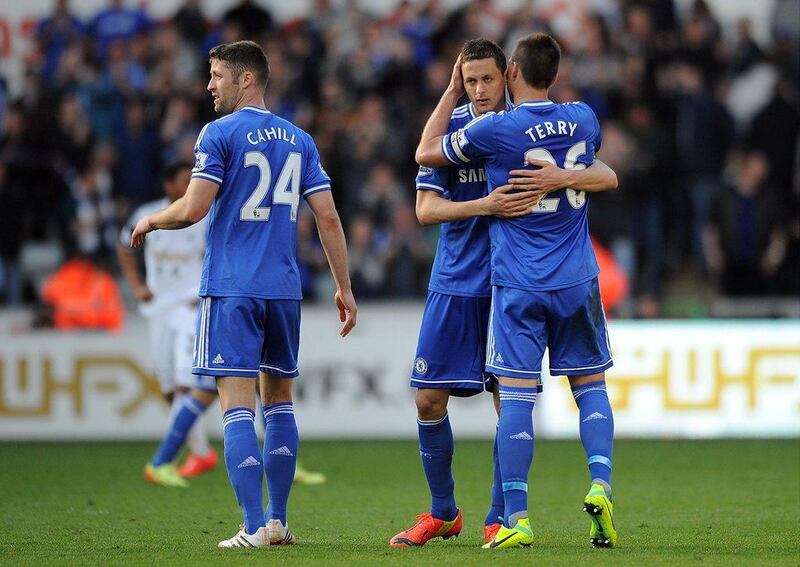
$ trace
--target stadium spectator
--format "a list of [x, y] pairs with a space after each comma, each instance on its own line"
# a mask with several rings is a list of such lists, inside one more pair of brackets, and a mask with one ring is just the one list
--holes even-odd
[[124, 7], [124, 0], [110, 0], [107, 8], [98, 13], [89, 26], [89, 31], [96, 44], [96, 48], [101, 59], [105, 59], [109, 48], [112, 43], [119, 42], [123, 43], [132, 40], [139, 34], [147, 32], [151, 26], [151, 22], [146, 12], [142, 9]]
[[155, 197], [158, 193], [158, 176], [161, 148], [158, 134], [147, 121], [145, 100], [138, 98], [130, 98], [125, 105], [125, 121], [116, 141], [118, 153], [117, 163], [118, 195], [131, 204], [139, 204], [144, 201]]
[[379, 297], [385, 293], [387, 275], [386, 264], [386, 253], [381, 248], [376, 239], [372, 222], [367, 215], [359, 215], [352, 220], [349, 228], [348, 251], [351, 267], [351, 282], [355, 294], [366, 299], [371, 299]]
[[386, 252], [389, 292], [392, 297], [407, 298], [419, 296], [424, 286], [432, 255], [426, 244], [418, 227], [414, 208], [409, 204], [404, 203], [394, 208], [391, 217], [391, 229], [389, 233]]
[[774, 289], [773, 280], [785, 258], [787, 246], [787, 235], [785, 217], [778, 199], [766, 185], [769, 165], [764, 155], [751, 150], [743, 156], [740, 168], [732, 186], [719, 195], [710, 219], [704, 230], [704, 243], [708, 265], [712, 273], [719, 280], [722, 293], [729, 296], [752, 296], [766, 294]]
[[222, 19], [223, 25], [237, 27], [241, 32], [242, 38], [257, 41], [263, 40], [265, 35], [274, 29], [274, 20], [271, 13], [251, 0], [242, 0], [239, 4], [229, 10], [224, 14]]
[[99, 260], [108, 259], [115, 249], [117, 230], [113, 191], [113, 184], [107, 147], [98, 147], [87, 166], [72, 182], [71, 189], [73, 201], [72, 205], [75, 212], [72, 228], [78, 252], [86, 256]]
[[50, 308], [53, 326], [60, 330], [91, 329], [103, 329], [114, 332], [119, 332], [124, 322], [124, 306], [121, 300], [117, 284], [112, 275], [101, 269], [87, 258], [79, 255], [69, 260], [54, 274], [44, 282], [41, 296], [43, 303]]
[[23, 198], [22, 194], [17, 187], [13, 187], [8, 177], [6, 164], [0, 160], [0, 208], [3, 212], [4, 219], [0, 226], [0, 295], [7, 305], [16, 306], [21, 305], [23, 298], [23, 282], [19, 260], [20, 251], [23, 240], [22, 226]]
[[184, 41], [188, 42], [198, 50], [207, 33], [207, 23], [205, 15], [203, 13], [200, 0], [186, 0], [172, 17], [172, 24], [176, 27]]
[[55, 76], [61, 63], [62, 56], [70, 45], [81, 42], [84, 38], [86, 31], [84, 24], [70, 12], [69, 0], [56, 0], [53, 14], [38, 23], [35, 33], [35, 38], [44, 60], [43, 60], [41, 72], [44, 79], [49, 83]]

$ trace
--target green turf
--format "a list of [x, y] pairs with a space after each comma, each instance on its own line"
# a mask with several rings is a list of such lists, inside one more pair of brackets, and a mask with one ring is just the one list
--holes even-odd
[[414, 442], [304, 442], [301, 458], [307, 468], [324, 471], [330, 479], [325, 486], [295, 487], [290, 504], [290, 522], [301, 544], [255, 551], [215, 549], [218, 540], [234, 535], [241, 518], [223, 469], [193, 481], [188, 490], [168, 489], [147, 485], [141, 478], [141, 468], [154, 446], [148, 443], [60, 444], [0, 444], [0, 563], [8, 565], [99, 564], [162, 564], [171, 565], [240, 564], [263, 556], [270, 563], [319, 565], [510, 564], [574, 565], [589, 559], [594, 564], [635, 565], [734, 564], [797, 565], [800, 558], [800, 441], [724, 441], [718, 442], [620, 441], [615, 450], [615, 520], [620, 532], [620, 546], [614, 550], [594, 549], [588, 544], [588, 520], [579, 508], [588, 485], [579, 442], [539, 442], [531, 482], [531, 508], [536, 544], [530, 548], [496, 551], [482, 550], [482, 522], [488, 500], [491, 446], [486, 442], [458, 442], [455, 463], [457, 499], [464, 512], [464, 530], [460, 538], [434, 542], [417, 549], [388, 549], [387, 540], [427, 507], [427, 492]]

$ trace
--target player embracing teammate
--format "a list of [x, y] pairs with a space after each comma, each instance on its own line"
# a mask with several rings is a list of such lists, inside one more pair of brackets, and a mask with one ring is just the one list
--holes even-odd
[[[534, 449], [532, 410], [540, 389], [541, 358], [548, 347], [552, 375], [567, 375], [580, 413], [581, 438], [587, 453], [592, 487], [583, 504], [592, 519], [589, 538], [596, 546], [614, 546], [617, 537], [612, 518], [610, 479], [613, 419], [604, 384], [604, 371], [612, 365], [597, 277], [599, 271], [589, 239], [585, 192], [616, 188], [616, 175], [594, 159], [601, 141], [599, 125], [591, 109], [583, 103], [555, 104], [548, 99], [548, 91], [556, 79], [560, 57], [559, 45], [547, 34], [534, 34], [520, 41], [507, 69], [502, 51], [486, 39], [468, 42], [455, 65], [449, 86], [427, 123], [415, 157], [419, 163], [417, 211], [422, 222], [446, 222], [439, 240], [411, 383], [418, 388], [417, 398], [420, 451], [432, 498], [431, 513], [421, 515], [416, 525], [392, 538], [391, 546], [422, 545], [434, 537], [448, 538], [461, 532], [461, 515], [455, 504], [452, 472], [453, 438], [446, 411], [449, 395], [469, 395], [488, 388], [499, 398], [499, 421], [495, 443], [493, 499], [485, 524], [485, 547], [493, 549], [532, 544], [533, 537], [527, 510], [528, 476]], [[504, 73], [516, 108], [505, 112], [504, 85]], [[472, 104], [454, 108], [465, 87]], [[537, 171], [519, 169], [528, 164], [543, 168]], [[496, 377], [496, 384], [483, 373]]]
[[[218, 546], [254, 548], [296, 542], [287, 524], [287, 503], [297, 461], [298, 439], [292, 400], [292, 381], [298, 374], [301, 287], [296, 258], [296, 219], [301, 196], [313, 212], [337, 288], [335, 299], [343, 325], [339, 334], [346, 336], [356, 324], [356, 304], [350, 288], [345, 239], [330, 191], [330, 180], [321, 165], [315, 142], [307, 133], [268, 111], [264, 105], [264, 94], [270, 71], [266, 55], [257, 43], [243, 41], [217, 46], [209, 52], [212, 74], [207, 88], [213, 95], [215, 111], [225, 116], [204, 126], [195, 145], [196, 162], [186, 194], [164, 210], [141, 218], [132, 234], [132, 245], [141, 246], [147, 233], [159, 229], [175, 230], [189, 226], [209, 215], [207, 246], [202, 270], [193, 373], [215, 377], [224, 417], [224, 461], [245, 522], [238, 533]], [[260, 450], [255, 429], [255, 396], [254, 379], [258, 379], [266, 426], [264, 449]], [[264, 512], [262, 482], [266, 472], [269, 504]]]

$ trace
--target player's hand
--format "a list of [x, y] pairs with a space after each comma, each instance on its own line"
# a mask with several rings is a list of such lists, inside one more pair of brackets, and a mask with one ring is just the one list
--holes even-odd
[[140, 284], [133, 288], [133, 294], [137, 301], [144, 303], [151, 301], [154, 296], [151, 290], [144, 284]]
[[460, 98], [465, 92], [461, 68], [462, 62], [460, 53], [455, 62], [452, 72], [450, 82], [448, 86], [448, 91], [456, 95]]
[[537, 204], [543, 194], [541, 191], [532, 191], [522, 190], [515, 186], [510, 184], [501, 186], [493, 190], [488, 196], [484, 197], [486, 205], [486, 215], [495, 216], [501, 218], [513, 218], [526, 215], [532, 212], [533, 207]]
[[509, 172], [510, 178], [508, 182], [513, 185], [518, 189], [541, 191], [547, 193], [570, 186], [570, 172], [555, 165], [547, 161], [532, 159], [528, 159], [527, 163], [540, 168], [536, 170], [513, 170]]
[[141, 246], [144, 242], [146, 234], [154, 230], [151, 224], [149, 216], [144, 216], [137, 224], [131, 236], [131, 246], [135, 248]]
[[340, 336], [344, 337], [348, 335], [352, 329], [356, 326], [357, 308], [354, 297], [351, 289], [339, 289], [335, 295], [335, 304], [339, 311], [340, 321], [344, 324], [340, 330]]

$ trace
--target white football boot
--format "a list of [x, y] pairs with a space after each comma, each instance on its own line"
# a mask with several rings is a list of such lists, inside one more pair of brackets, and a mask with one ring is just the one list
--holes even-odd
[[270, 545], [286, 545], [295, 544], [297, 540], [294, 534], [288, 529], [288, 523], [284, 526], [280, 520], [276, 519], [268, 520], [266, 527], [269, 533], [269, 539]]
[[218, 548], [255, 548], [266, 547], [270, 545], [269, 530], [265, 527], [261, 527], [252, 535], [247, 534], [244, 526], [241, 526], [239, 532], [233, 537], [229, 539], [218, 542]]

